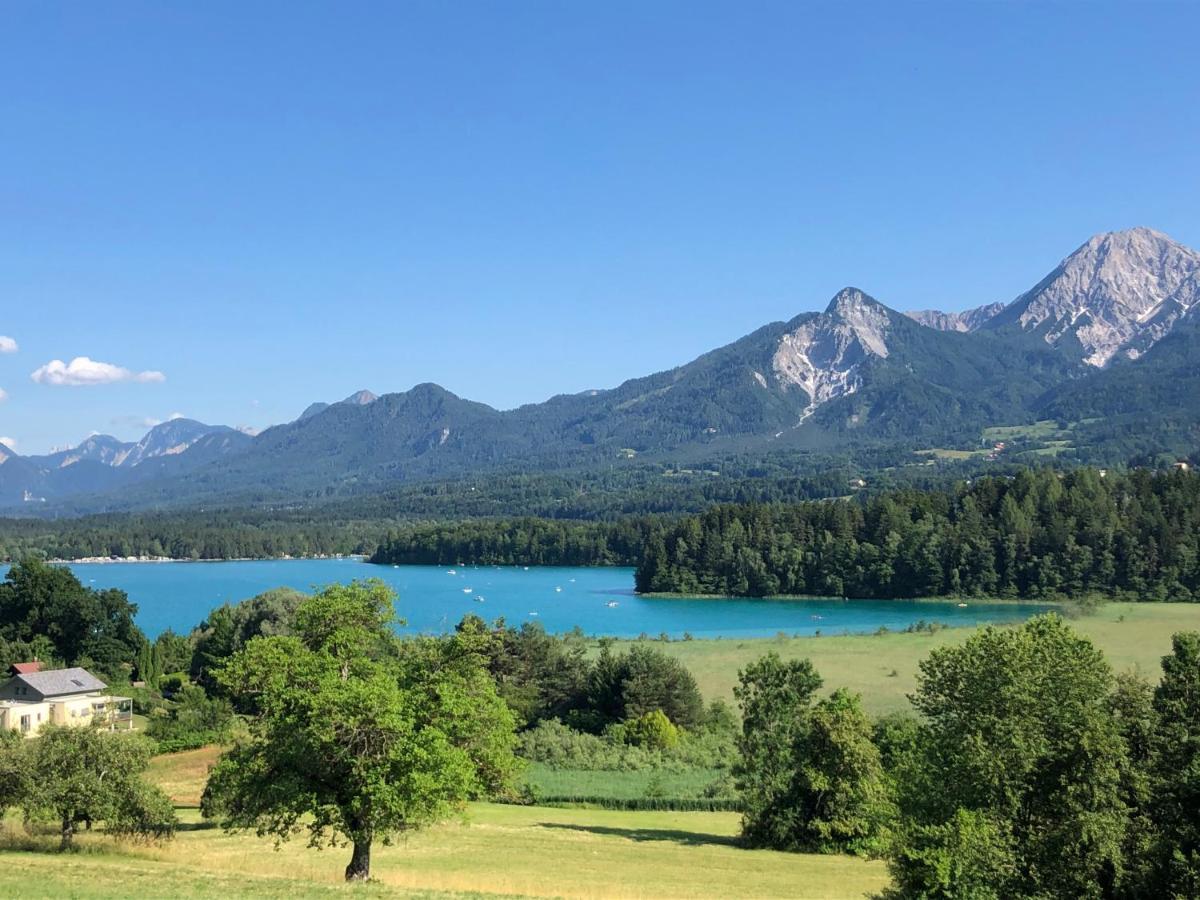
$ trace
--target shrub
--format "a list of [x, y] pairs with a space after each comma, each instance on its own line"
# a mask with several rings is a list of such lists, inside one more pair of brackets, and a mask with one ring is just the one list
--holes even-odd
[[227, 699], [208, 697], [202, 688], [187, 684], [176, 693], [174, 706], [167, 715], [153, 715], [146, 732], [157, 744], [159, 752], [176, 752], [198, 748], [210, 744], [224, 742], [228, 737], [234, 721], [232, 707]]
[[187, 673], [181, 672], [163, 674], [158, 681], [159, 689], [163, 696], [169, 699], [181, 690], [186, 685], [190, 684], [190, 680]]
[[654, 750], [669, 750], [679, 744], [679, 731], [661, 710], [656, 709], [644, 714], [624, 724], [624, 740], [632, 745]]
[[617, 798], [604, 796], [566, 795], [537, 795], [537, 805], [552, 807], [582, 807], [629, 811], [687, 811], [710, 812], [739, 812], [743, 808], [740, 800], [728, 797], [673, 798], [659, 797]]

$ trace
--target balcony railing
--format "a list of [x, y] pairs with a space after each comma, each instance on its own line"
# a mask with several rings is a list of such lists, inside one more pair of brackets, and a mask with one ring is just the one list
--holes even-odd
[[93, 719], [97, 724], [115, 728], [119, 726], [127, 726], [131, 731], [133, 726], [133, 717], [132, 698], [112, 696], [99, 703], [92, 703]]

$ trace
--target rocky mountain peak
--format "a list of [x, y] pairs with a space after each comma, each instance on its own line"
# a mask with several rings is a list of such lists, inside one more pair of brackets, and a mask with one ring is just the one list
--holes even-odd
[[355, 392], [340, 402], [349, 405], [365, 406], [373, 402], [378, 399], [377, 395], [366, 389]]
[[121, 466], [135, 466], [149, 459], [165, 456], [179, 455], [201, 439], [213, 433], [233, 431], [225, 426], [211, 426], [192, 419], [177, 417], [161, 423], [151, 428], [143, 438], [135, 444], [114, 464]]
[[887, 339], [891, 324], [890, 311], [859, 289], [847, 287], [837, 293], [823, 314], [800, 317], [780, 339], [772, 360], [772, 369], [778, 383], [784, 386], [797, 386], [807, 393], [810, 399], [805, 418], [820, 404], [855, 391], [860, 384], [859, 367], [870, 357], [886, 358], [889, 354]]
[[852, 286], [847, 286], [837, 292], [826, 307], [825, 315], [851, 316], [859, 314], [868, 309], [881, 309], [886, 311], [885, 307], [862, 290]]
[[1119, 356], [1137, 358], [1157, 342], [1200, 300], [1200, 254], [1151, 228], [1140, 227], [1094, 236], [1060, 263], [1042, 282], [1016, 300], [996, 321], [1015, 323], [1023, 330], [1041, 332], [1047, 342], [1056, 347], [1074, 339], [1080, 345], [1084, 362], [1102, 368]]

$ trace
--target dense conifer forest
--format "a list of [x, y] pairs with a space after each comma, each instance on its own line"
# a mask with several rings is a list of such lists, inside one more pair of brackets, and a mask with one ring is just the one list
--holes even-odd
[[760, 596], [808, 595], [874, 598], [960, 596], [1042, 599], [1099, 595], [1140, 600], [1200, 600], [1200, 478], [1186, 473], [1156, 474], [1140, 469], [1124, 475], [1082, 468], [1066, 474], [1050, 470], [1024, 471], [1012, 478], [985, 478], [948, 490], [891, 492], [857, 503], [752, 504], [715, 507], [702, 515], [683, 518], [648, 542], [636, 575], [638, 591]]
[[[953, 596], [1040, 599], [1094, 595], [1145, 600], [1195, 600], [1200, 598], [1200, 477], [1184, 472], [1023, 469], [1022, 468], [957, 483], [931, 482], [787, 481], [774, 472], [740, 503], [696, 502], [699, 510], [690, 514], [665, 501], [659, 511], [646, 492], [636, 514], [620, 514], [624, 501], [597, 489], [591, 516], [469, 516], [461, 500], [473, 492], [448, 489], [444, 494], [427, 485], [422, 518], [406, 518], [410, 505], [393, 508], [390, 518], [374, 518], [365, 510], [192, 513], [155, 516], [106, 516], [64, 521], [10, 520], [0, 525], [0, 558], [17, 559], [31, 553], [53, 558], [147, 555], [187, 559], [257, 558], [361, 553], [384, 565], [431, 564], [636, 566], [639, 592], [755, 596], [804, 595], [884, 598]], [[551, 498], [561, 486], [533, 479], [504, 490]], [[441, 505], [443, 517], [428, 514]]]
[[612, 523], [573, 522], [526, 517], [512, 520], [477, 521], [410, 528], [391, 532], [371, 558], [370, 562], [405, 565], [444, 565], [467, 564], [492, 565], [633, 566], [638, 564], [650, 535], [661, 532], [664, 526], [660, 520], [651, 518], [627, 519]]

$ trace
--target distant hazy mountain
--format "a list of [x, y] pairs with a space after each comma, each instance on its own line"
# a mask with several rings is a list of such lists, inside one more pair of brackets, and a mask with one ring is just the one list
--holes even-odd
[[761, 457], [781, 448], [847, 453], [866, 447], [894, 450], [977, 445], [983, 427], [1049, 418], [1079, 423], [1077, 440], [1118, 453], [1150, 455], [1189, 444], [1200, 431], [1200, 317], [1197, 288], [1200, 255], [1154, 231], [1135, 229], [1094, 237], [1039, 283], [1003, 309], [994, 304], [962, 313], [898, 313], [855, 288], [844, 288], [823, 310], [768, 325], [677, 368], [625, 382], [616, 388], [564, 395], [504, 412], [464, 399], [432, 383], [379, 397], [363, 390], [335, 404], [313, 403], [299, 418], [251, 437], [228, 428], [181, 420], [158, 426], [134, 445], [97, 435], [70, 451], [45, 457], [0, 456], [0, 505], [27, 507], [28, 495], [81, 510], [221, 502], [278, 503], [373, 490], [399, 482], [444, 479], [492, 471], [566, 471], [628, 464], [630, 459], [688, 460], [725, 452]]
[[121, 466], [135, 444], [123, 442], [110, 435], [99, 434], [90, 436], [76, 447], [39, 457], [30, 457], [30, 459], [56, 468], [64, 468], [82, 461], [92, 461], [111, 466]]
[[212, 426], [187, 418], [176, 418], [152, 427], [142, 439], [136, 442], [123, 442], [112, 436], [102, 434], [89, 436], [76, 447], [46, 455], [27, 457], [33, 463], [54, 468], [65, 468], [84, 461], [93, 461], [107, 466], [131, 468], [152, 458], [181, 454], [207, 435], [234, 431], [226, 426]]
[[136, 466], [152, 458], [182, 454], [198, 441], [213, 434], [240, 433], [226, 425], [212, 426], [190, 419], [177, 418], [153, 427], [146, 435], [131, 448], [129, 454], [120, 464], [126, 466]]
[[942, 331], [973, 332], [1006, 307], [1002, 302], [995, 302], [961, 312], [943, 312], [936, 310], [920, 310], [906, 312], [908, 316], [921, 324]]
[[250, 440], [249, 436], [226, 426], [212, 426], [182, 417], [155, 426], [138, 442], [123, 442], [109, 435], [91, 435], [74, 448], [38, 456], [16, 457], [0, 471], [0, 505], [53, 502], [82, 494], [100, 494], [166, 474], [180, 473], [224, 454], [242, 449]]

